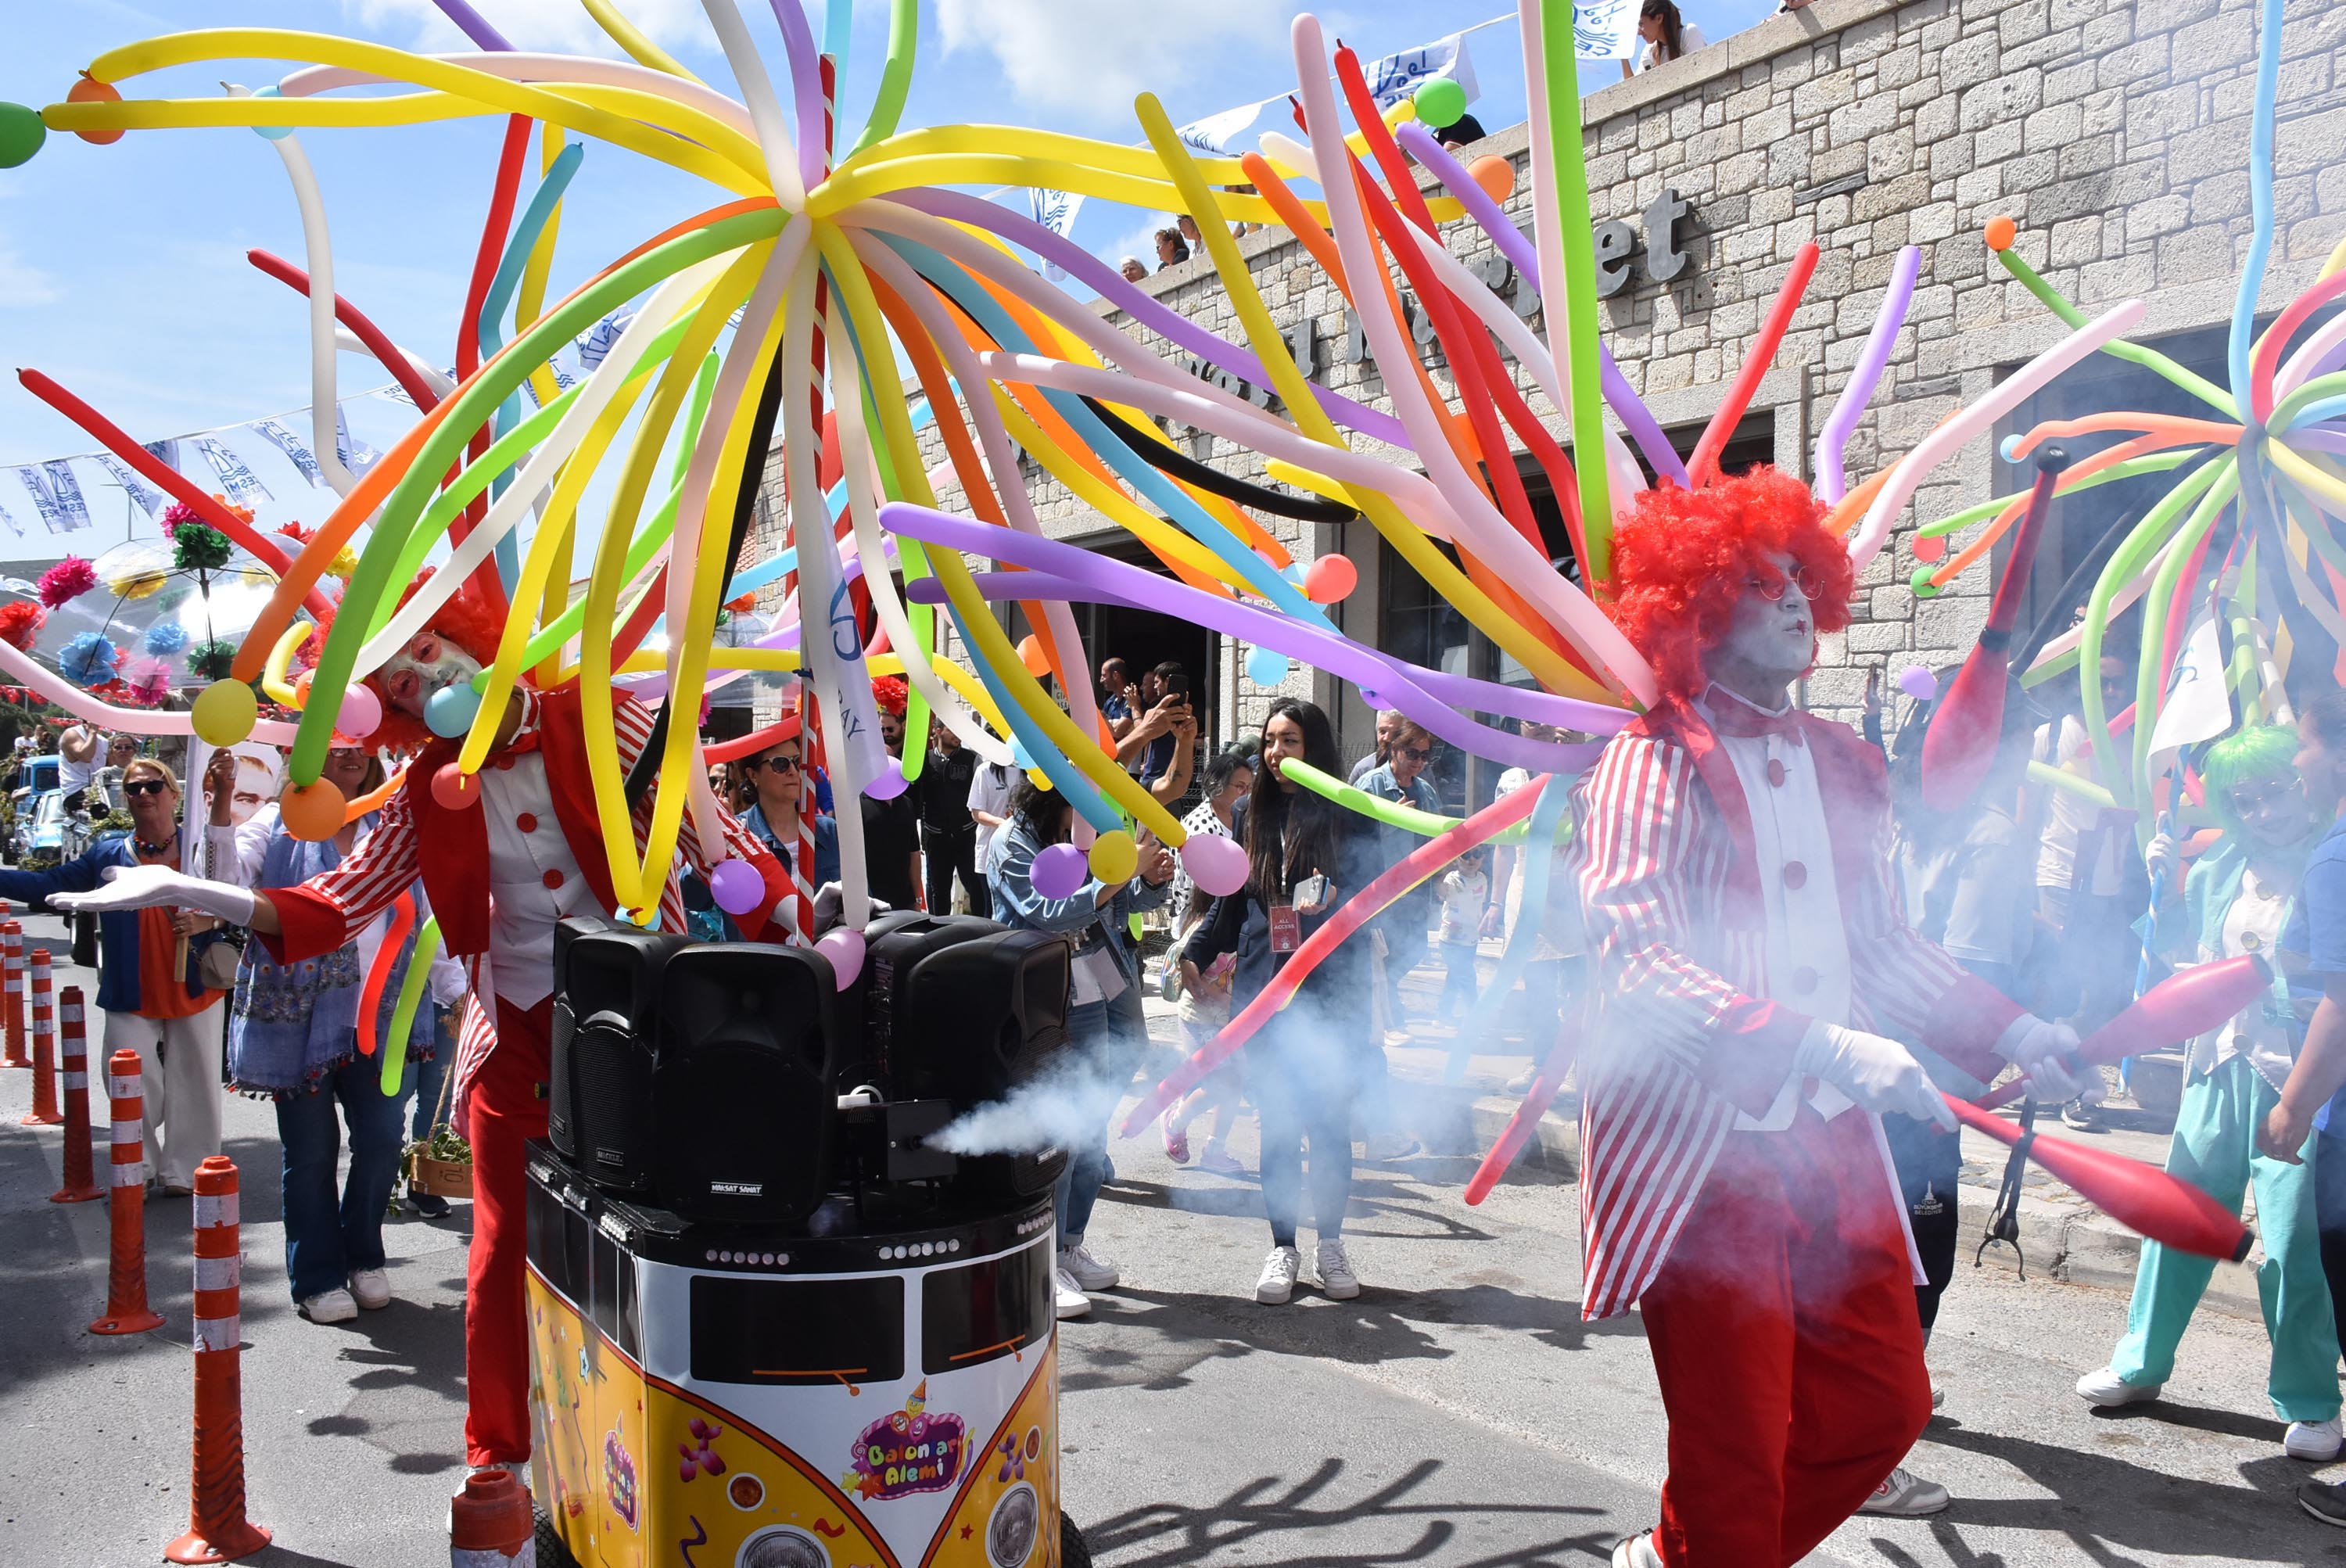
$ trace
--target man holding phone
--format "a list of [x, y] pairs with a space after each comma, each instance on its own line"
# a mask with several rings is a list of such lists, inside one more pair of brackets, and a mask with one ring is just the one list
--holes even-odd
[[1130, 767], [1137, 755], [1137, 778], [1160, 802], [1176, 799], [1186, 791], [1194, 761], [1197, 723], [1190, 702], [1189, 679], [1178, 662], [1168, 660], [1151, 668], [1144, 677], [1139, 692], [1148, 710], [1124, 736], [1118, 753], [1119, 763]]

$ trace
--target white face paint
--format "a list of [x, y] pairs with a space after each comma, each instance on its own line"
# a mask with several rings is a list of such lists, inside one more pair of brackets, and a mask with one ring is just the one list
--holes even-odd
[[431, 630], [419, 633], [403, 651], [385, 662], [378, 677], [394, 708], [421, 718], [430, 697], [442, 687], [473, 678], [484, 667], [460, 648]]
[[1806, 671], [1815, 659], [1816, 632], [1809, 595], [1801, 586], [1793, 557], [1778, 551], [1769, 556], [1769, 570], [1748, 585], [1727, 633], [1710, 655], [1712, 677], [1749, 697], [1758, 697], [1745, 683], [1780, 689]]

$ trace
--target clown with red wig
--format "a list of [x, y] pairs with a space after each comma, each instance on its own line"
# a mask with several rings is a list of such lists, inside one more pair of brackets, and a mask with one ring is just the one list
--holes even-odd
[[[186, 877], [163, 866], [138, 868], [87, 898], [87, 908], [124, 909], [160, 903], [201, 910], [252, 930], [280, 965], [333, 952], [352, 941], [421, 875], [447, 952], [466, 963], [471, 980], [455, 1068], [454, 1124], [467, 1134], [474, 1155], [474, 1224], [468, 1263], [465, 1323], [468, 1461], [475, 1466], [525, 1463], [533, 1447], [526, 1402], [529, 1361], [524, 1307], [525, 1140], [546, 1135], [556, 926], [566, 918], [611, 919], [617, 905], [592, 793], [578, 687], [515, 686], [475, 790], [444, 800], [431, 781], [456, 758], [461, 741], [433, 736], [423, 718], [433, 695], [477, 676], [495, 654], [503, 616], [465, 590], [452, 597], [402, 650], [368, 678], [384, 708], [369, 747], [412, 752], [403, 784], [384, 805], [375, 827], [336, 868], [296, 887], [256, 891]], [[764, 878], [765, 900], [738, 921], [750, 940], [788, 941], [789, 927], [772, 917], [794, 891], [788, 873], [758, 839], [719, 809], [720, 842], [700, 842], [688, 814], [679, 845], [685, 862], [703, 876], [726, 859], [746, 860]], [[618, 764], [631, 769], [655, 733], [655, 713], [625, 692], [613, 693]], [[688, 931], [678, 875], [669, 869], [656, 915], [660, 930]], [[648, 793], [633, 809], [634, 851], [642, 854], [655, 803]]]
[[1573, 868], [1586, 912], [1601, 1019], [1582, 1057], [1584, 1316], [1601, 1319], [1639, 1303], [1671, 1427], [1658, 1528], [1618, 1545], [1617, 1568], [1755, 1568], [1799, 1562], [1882, 1486], [1928, 1419], [1931, 1397], [1912, 1287], [1922, 1278], [1879, 1116], [1890, 1111], [1954, 1125], [1904, 1038], [1987, 1080], [2014, 1063], [2055, 1097], [2072, 1092], [2073, 1033], [2025, 1013], [1905, 925], [1891, 884], [1889, 796], [1882, 754], [1846, 728], [1796, 711], [1789, 690], [1814, 662], [1817, 635], [1846, 626], [1854, 570], [1805, 485], [1768, 467], [1700, 489], [1647, 491], [1615, 538], [1614, 618], [1657, 674], [1661, 699], [1614, 739], [1578, 787]]

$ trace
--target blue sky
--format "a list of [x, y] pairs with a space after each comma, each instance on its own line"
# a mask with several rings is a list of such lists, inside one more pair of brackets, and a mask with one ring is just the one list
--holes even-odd
[[[254, 246], [301, 260], [299, 219], [278, 157], [248, 129], [134, 133], [103, 148], [58, 134], [29, 165], [0, 173], [0, 364], [42, 368], [145, 441], [302, 407], [309, 397], [305, 301], [246, 262]], [[918, 66], [903, 124], [1014, 123], [1137, 142], [1132, 97], [1150, 89], [1180, 124], [1292, 87], [1286, 23], [1303, 7], [1290, 0], [1190, 0], [1163, 7], [1098, 0], [935, 0], [924, 7]], [[431, 127], [302, 133], [326, 198], [341, 290], [403, 343], [447, 364], [503, 122], [482, 118]], [[225, 25], [316, 29], [431, 51], [465, 46], [427, 0], [78, 0], [18, 9], [0, 66], [0, 99], [38, 105], [63, 97], [78, 70], [102, 50], [164, 33]], [[555, 293], [642, 238], [720, 199], [706, 187], [626, 152], [593, 144], [566, 203]], [[1371, 58], [1499, 15], [1505, 0], [1443, 7], [1349, 0], [1317, 8], [1327, 29]], [[617, 54], [575, 0], [475, 0], [518, 46]], [[86, 451], [95, 443], [8, 376], [0, 385], [0, 466]], [[698, 0], [619, 0], [625, 12], [699, 75], [732, 90]], [[1474, 33], [1469, 42], [1484, 96], [1474, 111], [1493, 129], [1522, 117], [1521, 51], [1512, 22]], [[1151, 253], [1146, 238], [1164, 216], [1090, 200], [1075, 237], [1096, 254]], [[858, 5], [842, 100], [859, 121], [876, 84], [886, 32], [885, 5]], [[258, 87], [291, 67], [260, 60], [139, 78], [130, 96], [212, 96], [222, 78]], [[328, 493], [310, 491], [266, 443], [248, 437], [235, 444], [280, 498], [262, 520], [322, 516]], [[1771, 0], [1698, 0], [1688, 12], [1718, 39], [1772, 11]], [[92, 494], [100, 526], [64, 541], [85, 555], [124, 537], [119, 493]], [[15, 478], [0, 476], [0, 504], [34, 534], [21, 545], [0, 536], [0, 555], [38, 555], [39, 528]], [[385, 402], [353, 417], [358, 434], [381, 447], [397, 435], [405, 410]], [[742, 4], [777, 80], [785, 80], [777, 30], [765, 5]], [[343, 393], [385, 380], [368, 361], [342, 357]], [[1611, 79], [1612, 66], [1590, 66], [1592, 83]]]

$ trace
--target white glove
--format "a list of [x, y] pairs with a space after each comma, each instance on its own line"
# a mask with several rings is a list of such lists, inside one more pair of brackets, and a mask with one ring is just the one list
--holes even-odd
[[212, 915], [238, 927], [250, 925], [256, 901], [252, 891], [226, 882], [189, 877], [164, 865], [136, 865], [107, 870], [105, 886], [89, 892], [52, 894], [47, 901], [51, 907], [69, 911], [117, 912], [158, 906], [175, 906]]
[[2178, 848], [2177, 841], [2167, 825], [2168, 820], [2162, 813], [2159, 830], [2149, 841], [2145, 851], [2146, 871], [2155, 886], [2162, 887], [2167, 884], [2178, 861]]
[[2081, 1098], [2097, 1104], [2106, 1093], [2100, 1071], [2084, 1063], [2078, 1053], [2079, 1037], [2071, 1027], [2024, 1013], [2014, 1020], [1993, 1047], [1996, 1054], [2021, 1069], [2035, 1097], [2059, 1105]]
[[1896, 1112], [1933, 1123], [1950, 1132], [1956, 1130], [1956, 1120], [1917, 1059], [1896, 1041], [1813, 1019], [1793, 1059], [1795, 1072], [1820, 1078], [1840, 1089], [1862, 1108], [1879, 1113]]
[[[844, 902], [843, 883], [833, 881], [823, 884], [815, 893], [813, 928], [818, 937], [844, 923]], [[869, 919], [875, 920], [883, 914], [892, 912], [892, 906], [876, 898], [868, 898]]]

